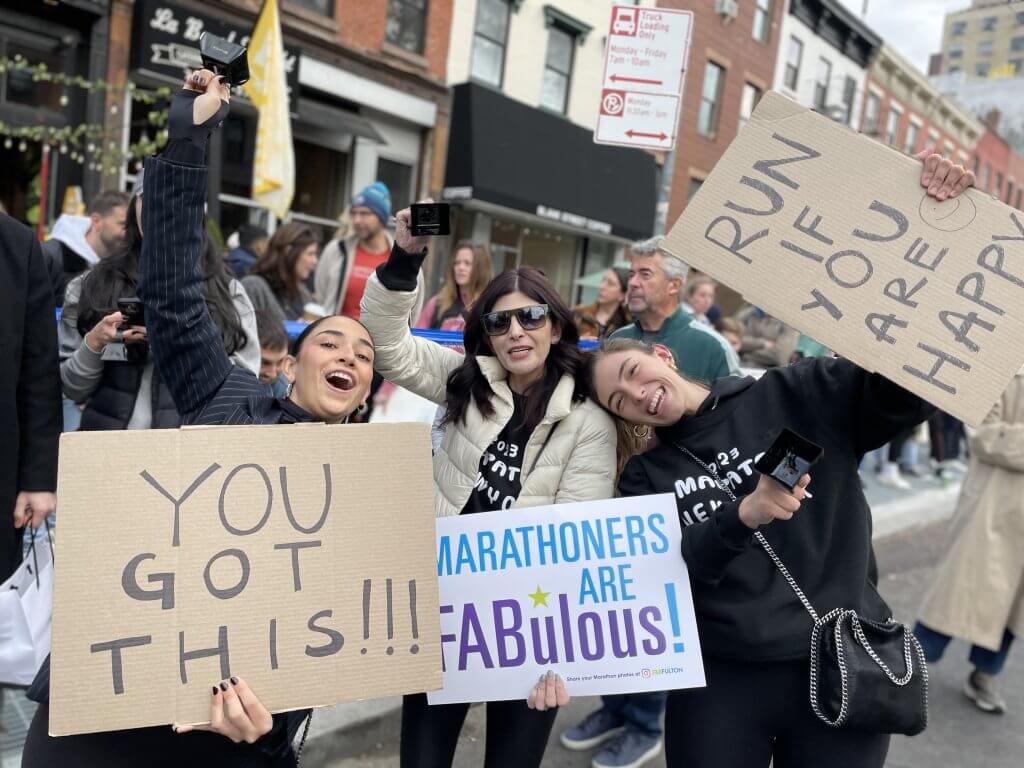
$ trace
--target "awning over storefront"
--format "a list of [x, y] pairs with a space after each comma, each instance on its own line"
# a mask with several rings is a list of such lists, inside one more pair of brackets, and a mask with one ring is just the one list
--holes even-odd
[[656, 202], [656, 165], [653, 157], [642, 150], [594, 145], [591, 132], [565, 119], [510, 99], [491, 89], [470, 82], [454, 87], [445, 187], [449, 199], [475, 199], [559, 221], [594, 232], [629, 239], [649, 238], [653, 231]]
[[381, 135], [366, 118], [356, 113], [306, 98], [300, 97], [298, 101], [298, 113], [299, 119], [311, 125], [337, 133], [347, 134], [367, 138], [382, 144], [386, 143]]

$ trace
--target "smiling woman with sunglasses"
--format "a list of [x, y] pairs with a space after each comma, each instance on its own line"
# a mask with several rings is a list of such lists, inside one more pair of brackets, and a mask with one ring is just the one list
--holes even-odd
[[[445, 436], [434, 456], [437, 516], [444, 516], [612, 497], [616, 456], [615, 432], [611, 418], [585, 396], [584, 364], [570, 310], [538, 269], [524, 268], [503, 273], [491, 281], [469, 311], [464, 334], [465, 354], [413, 337], [406, 320], [416, 298], [416, 276], [426, 253], [427, 238], [412, 238], [408, 231], [409, 211], [397, 213], [395, 245], [388, 261], [368, 280], [360, 315], [376, 342], [375, 368], [386, 378], [447, 408]], [[558, 706], [569, 700], [558, 676], [547, 675], [537, 684], [537, 670], [524, 669], [523, 692], [528, 701], [488, 702], [485, 768], [539, 766]], [[468, 704], [428, 706], [425, 694], [404, 697], [400, 762], [404, 768], [445, 768], [450, 767]]]

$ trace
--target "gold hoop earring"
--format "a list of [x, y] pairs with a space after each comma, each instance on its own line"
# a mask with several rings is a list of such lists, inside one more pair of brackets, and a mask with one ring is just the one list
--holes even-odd
[[651, 430], [649, 425], [634, 425], [632, 429], [635, 438], [642, 440], [650, 438]]

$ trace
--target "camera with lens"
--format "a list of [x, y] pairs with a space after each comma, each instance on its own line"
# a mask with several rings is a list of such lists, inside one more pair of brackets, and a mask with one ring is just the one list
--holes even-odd
[[413, 237], [446, 235], [450, 234], [450, 206], [446, 203], [424, 203], [411, 205], [411, 213], [410, 230]]
[[249, 80], [250, 76], [247, 58], [247, 49], [242, 46], [204, 31], [200, 39], [200, 51], [203, 67], [222, 77], [225, 85], [232, 86], [241, 86]]

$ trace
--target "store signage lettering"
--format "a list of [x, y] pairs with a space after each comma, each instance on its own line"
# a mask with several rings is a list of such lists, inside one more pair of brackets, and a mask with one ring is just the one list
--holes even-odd
[[610, 223], [591, 219], [586, 217], [539, 204], [536, 209], [536, 214], [541, 217], [591, 231], [611, 235], [612, 227]]
[[[199, 39], [206, 31], [247, 47], [251, 31], [248, 26], [196, 13], [189, 9], [158, 0], [143, 0], [137, 12], [139, 20], [134, 49], [134, 67], [178, 80], [185, 72], [200, 67]], [[290, 95], [297, 93], [298, 81], [299, 49], [285, 47], [286, 76]]]

